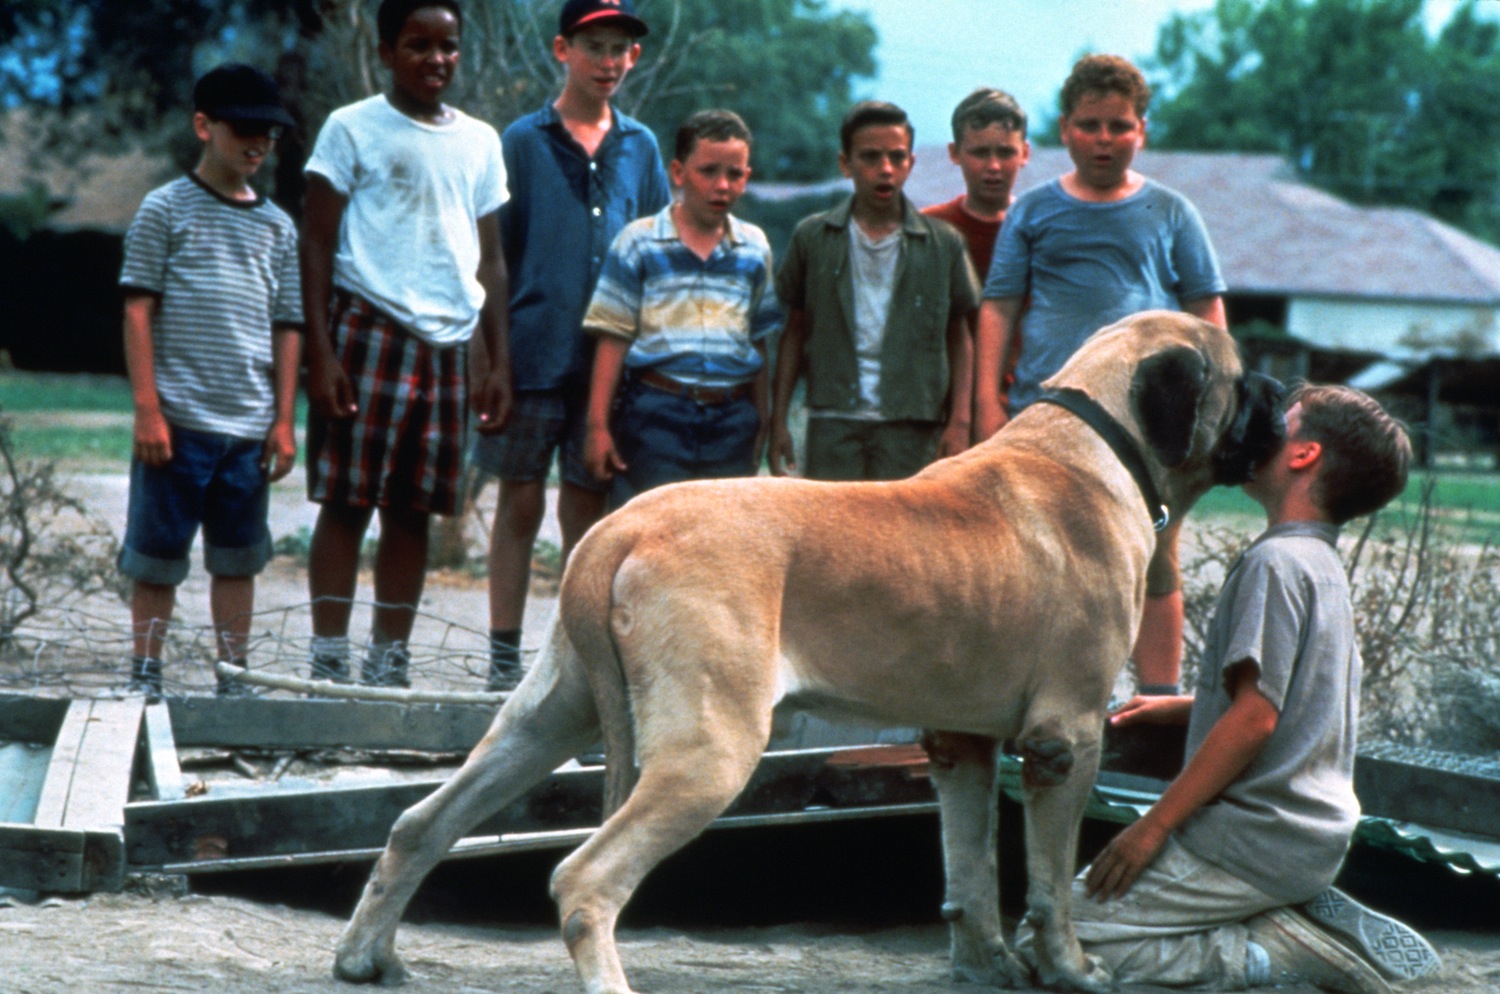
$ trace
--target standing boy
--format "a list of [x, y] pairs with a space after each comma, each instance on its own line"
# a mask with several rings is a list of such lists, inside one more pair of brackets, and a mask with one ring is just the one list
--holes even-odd
[[[966, 190], [949, 202], [924, 208], [922, 213], [950, 223], [964, 238], [973, 266], [982, 279], [989, 271], [995, 244], [1005, 216], [1014, 198], [1012, 191], [1019, 173], [1030, 159], [1027, 115], [1011, 95], [998, 89], [978, 88], [961, 101], [954, 110], [951, 121], [954, 140], [948, 146], [949, 160], [959, 167]], [[1011, 383], [1019, 349], [1011, 349], [1001, 385], [1002, 391]], [[972, 335], [977, 312], [970, 319]]]
[[348, 631], [362, 539], [375, 512], [381, 520], [374, 579], [376, 605], [362, 678], [366, 683], [409, 684], [407, 643], [425, 578], [429, 516], [458, 512], [467, 394], [465, 348], [477, 325], [491, 362], [475, 394], [480, 432], [496, 430], [509, 412], [509, 375], [505, 312], [507, 281], [499, 244], [498, 210], [507, 193], [496, 131], [442, 102], [460, 59], [461, 12], [453, 0], [384, 0], [378, 10], [379, 56], [392, 77], [388, 91], [334, 111], [321, 131], [309, 162], [303, 268], [306, 299], [309, 411], [309, 497], [321, 505], [310, 549], [309, 587], [313, 603], [313, 676], [348, 680]]
[[[1075, 167], [1071, 172], [1020, 197], [1010, 211], [996, 246], [976, 330], [975, 437], [988, 439], [1009, 417], [1002, 403], [1002, 375], [1023, 338], [1009, 399], [1009, 415], [1035, 401], [1043, 381], [1057, 371], [1091, 333], [1129, 314], [1148, 309], [1180, 309], [1224, 327], [1223, 279], [1201, 218], [1187, 199], [1130, 169], [1135, 155], [1144, 143], [1150, 90], [1137, 67], [1117, 56], [1095, 55], [1080, 59], [1062, 88], [1060, 134]], [[1149, 572], [1145, 615], [1133, 656], [1142, 690], [1175, 694], [1181, 667], [1183, 608], [1177, 562], [1179, 520], [1163, 531]]]
[[[268, 484], [291, 471], [296, 452], [293, 425], [301, 314], [296, 229], [288, 215], [254, 191], [249, 182], [268, 156], [283, 128], [294, 124], [269, 76], [247, 65], [229, 64], [209, 71], [195, 84], [193, 128], [203, 147], [195, 171], [147, 194], [127, 234], [121, 280], [125, 296], [125, 349], [135, 411], [128, 523], [119, 566], [134, 582], [131, 604], [133, 634], [132, 689], [158, 697], [162, 691], [162, 645], [195, 534], [202, 525], [217, 657], [243, 667], [254, 596], [254, 578], [269, 560]], [[220, 680], [220, 694], [239, 689]]]
[[938, 456], [960, 452], [969, 445], [972, 357], [966, 318], [978, 304], [978, 285], [961, 236], [947, 224], [920, 214], [902, 192], [913, 165], [913, 130], [904, 111], [889, 103], [866, 101], [853, 106], [842, 122], [840, 168], [853, 181], [854, 193], [843, 204], [800, 221], [777, 277], [777, 291], [789, 311], [775, 370], [770, 457], [772, 473], [785, 475], [794, 453], [786, 418], [796, 383], [806, 372], [808, 417], [804, 474], [810, 478], [828, 480], [892, 480], [912, 475]]
[[607, 485], [586, 470], [583, 453], [592, 344], [581, 330], [582, 319], [610, 244], [626, 223], [664, 208], [670, 201], [670, 189], [654, 136], [645, 126], [617, 110], [610, 102], [641, 54], [638, 39], [648, 33], [647, 25], [635, 15], [632, 0], [570, 0], [562, 7], [552, 52], [566, 72], [562, 92], [554, 102], [516, 121], [502, 135], [511, 198], [501, 217], [504, 252], [512, 278], [510, 305], [516, 409], [504, 433], [476, 444], [475, 461], [480, 469], [501, 479], [489, 550], [492, 688], [512, 687], [520, 675], [520, 636], [530, 577], [532, 551], [545, 509], [545, 488], [555, 452], [559, 454], [561, 485], [557, 510], [564, 557], [604, 511]]
[[[613, 243], [582, 326], [598, 338], [591, 381], [585, 461], [592, 475], [611, 482], [610, 505], [616, 508], [648, 488], [682, 480], [754, 475], [769, 411], [766, 342], [781, 323], [771, 280], [771, 252], [763, 231], [730, 215], [750, 176], [750, 131], [740, 117], [724, 109], [693, 113], [678, 130], [669, 173], [681, 199], [654, 215], [629, 224]], [[622, 372], [626, 383], [616, 403]]]
[[1118, 982], [1232, 989], [1303, 982], [1334, 991], [1387, 994], [1385, 979], [1411, 978], [1438, 968], [1437, 955], [1420, 935], [1331, 889], [1360, 814], [1353, 786], [1361, 671], [1348, 580], [1335, 548], [1340, 524], [1385, 506], [1405, 485], [1412, 450], [1404, 429], [1369, 397], [1346, 386], [1305, 386], [1291, 395], [1285, 442], [1243, 489], [1265, 509], [1268, 526], [1226, 577], [1207, 636], [1196, 697], [1135, 697], [1110, 719], [1116, 726], [1144, 722], [1188, 724], [1188, 763], [1151, 809], [1112, 840], [1073, 886], [1073, 920], [1086, 951], [1104, 959]]

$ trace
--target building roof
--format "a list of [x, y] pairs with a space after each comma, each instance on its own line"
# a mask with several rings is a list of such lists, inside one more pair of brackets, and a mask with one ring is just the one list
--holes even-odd
[[[1500, 250], [1418, 211], [1400, 208], [1370, 208], [1351, 204], [1295, 179], [1289, 165], [1279, 156], [1258, 154], [1146, 151], [1137, 156], [1138, 171], [1186, 195], [1203, 215], [1231, 293], [1326, 297], [1500, 306]], [[906, 192], [920, 207], [949, 200], [962, 190], [961, 176], [942, 146], [921, 147]], [[1017, 193], [1059, 176], [1072, 167], [1064, 149], [1034, 147], [1030, 163], [1019, 175]]]

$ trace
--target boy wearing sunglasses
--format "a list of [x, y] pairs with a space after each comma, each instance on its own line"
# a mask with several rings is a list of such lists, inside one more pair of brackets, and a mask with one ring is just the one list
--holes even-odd
[[[289, 216], [250, 186], [284, 127], [294, 124], [271, 77], [248, 65], [228, 64], [209, 71], [195, 84], [193, 126], [203, 148], [195, 170], [147, 194], [126, 236], [122, 274], [125, 350], [135, 409], [128, 521], [119, 567], [133, 581], [131, 689], [156, 698], [163, 693], [162, 646], [195, 535], [201, 526], [218, 658], [243, 666], [254, 596], [254, 578], [269, 560], [268, 485], [290, 472], [296, 455], [293, 420], [302, 323], [296, 228]], [[219, 693], [235, 693], [240, 686], [219, 680]]]

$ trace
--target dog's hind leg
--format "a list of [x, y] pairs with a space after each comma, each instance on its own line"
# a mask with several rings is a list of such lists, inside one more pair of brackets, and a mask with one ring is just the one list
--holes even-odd
[[[559, 909], [563, 937], [588, 994], [630, 994], [614, 938], [617, 916], [643, 878], [658, 863], [702, 832], [736, 797], [752, 775], [770, 735], [771, 687], [738, 687], [720, 697], [709, 689], [716, 682], [703, 670], [692, 672], [664, 657], [657, 657], [655, 678], [648, 687], [637, 687], [633, 701], [637, 724], [640, 776], [628, 798], [592, 838], [557, 866], [550, 885]], [[686, 680], [674, 680], [666, 674], [685, 674]]]
[[997, 739], [961, 733], [927, 732], [921, 741], [931, 760], [931, 776], [939, 798], [947, 890], [941, 913], [950, 926], [952, 972], [956, 980], [1007, 987], [1024, 986], [1030, 974], [1005, 944], [1001, 930], [996, 846], [999, 825]]
[[558, 623], [552, 630], [546, 649], [463, 765], [443, 786], [400, 816], [392, 828], [387, 846], [372, 872], [359, 903], [337, 946], [334, 976], [352, 982], [400, 983], [407, 972], [394, 948], [396, 930], [406, 906], [425, 877], [461, 837], [593, 742], [598, 729], [592, 697], [580, 662]]
[[1023, 796], [1025, 809], [1028, 871], [1027, 922], [1035, 931], [1034, 957], [1039, 984], [1051, 990], [1102, 992], [1114, 989], [1109, 971], [1097, 957], [1083, 954], [1071, 918], [1071, 888], [1075, 867], [1080, 825], [1098, 769], [1101, 731], [1097, 714], [1090, 712], [1068, 724], [1056, 719], [1030, 726], [1020, 740], [1023, 757]]

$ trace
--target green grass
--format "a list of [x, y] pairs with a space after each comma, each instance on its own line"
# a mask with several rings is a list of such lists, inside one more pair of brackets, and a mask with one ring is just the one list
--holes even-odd
[[0, 410], [14, 414], [43, 411], [110, 412], [129, 415], [134, 411], [129, 382], [123, 377], [105, 376], [0, 372]]

